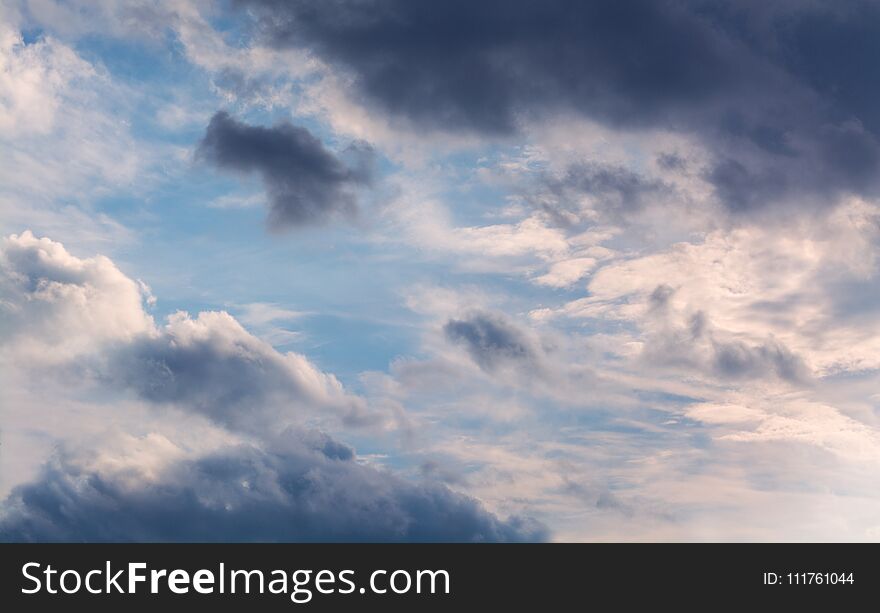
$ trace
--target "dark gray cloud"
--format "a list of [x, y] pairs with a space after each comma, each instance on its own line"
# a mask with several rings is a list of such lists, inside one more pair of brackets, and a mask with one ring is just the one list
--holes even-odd
[[669, 171], [684, 171], [687, 167], [687, 163], [685, 159], [676, 152], [664, 152], [657, 157], [657, 164], [663, 169]]
[[669, 307], [669, 303], [676, 290], [671, 286], [667, 284], [659, 284], [648, 297], [649, 306], [652, 311], [663, 311]]
[[739, 341], [721, 343], [713, 342], [713, 357], [711, 366], [718, 375], [727, 379], [761, 378], [770, 375], [774, 375], [784, 380], [792, 382], [804, 381], [808, 376], [808, 370], [802, 359], [782, 344], [776, 341], [771, 340], [759, 345], [751, 346]]
[[308, 439], [293, 434], [266, 450], [246, 445], [231, 447], [200, 458], [174, 462], [157, 480], [127, 478], [124, 474], [104, 474], [83, 468], [75, 459], [60, 453], [45, 469], [38, 480], [15, 489], [0, 509], [0, 541], [46, 542], [213, 541], [354, 542], [453, 541], [457, 542], [545, 540], [547, 531], [533, 520], [513, 518], [505, 522], [484, 510], [478, 502], [436, 483], [412, 484], [390, 474], [355, 462], [351, 450], [321, 434]]
[[715, 163], [706, 174], [706, 179], [714, 186], [719, 197], [733, 210], [742, 212], [758, 208], [769, 200], [777, 198], [785, 193], [788, 181], [786, 174], [777, 172], [775, 168], [767, 168], [749, 169], [741, 162], [735, 159], [726, 158]]
[[743, 69], [707, 26], [674, 3], [659, 2], [495, 1], [474, 3], [460, 0], [422, 5], [401, 0], [343, 1], [339, 2], [248, 0], [241, 3], [259, 10], [261, 31], [271, 43], [281, 46], [309, 46], [325, 59], [353, 71], [364, 96], [389, 111], [435, 126], [474, 129], [485, 132], [508, 133], [516, 128], [517, 115], [541, 109], [576, 108], [617, 123], [643, 123], [655, 121], [683, 107], [693, 107], [725, 92]]
[[350, 217], [357, 212], [358, 191], [372, 182], [373, 149], [365, 143], [354, 143], [339, 156], [324, 147], [321, 141], [304, 128], [286, 122], [271, 127], [253, 126], [238, 121], [225, 112], [218, 112], [213, 116], [197, 149], [197, 156], [221, 168], [245, 173], [256, 172], [262, 178], [269, 199], [269, 213], [268, 224], [271, 229], [280, 229], [322, 222], [334, 217]]
[[870, 0], [801, 2], [788, 0], [769, 3], [734, 3], [717, 0], [698, 0], [692, 3], [696, 13], [708, 20], [717, 31], [739, 41], [745, 41], [754, 53], [776, 64], [822, 97], [829, 107], [830, 119], [841, 121], [855, 117], [876, 135], [880, 129], [880, 108], [877, 103], [880, 92], [880, 68], [874, 60], [880, 51], [880, 5]]
[[685, 327], [668, 329], [661, 334], [651, 337], [644, 349], [643, 357], [653, 364], [662, 368], [684, 369], [701, 372], [724, 381], [732, 381], [776, 378], [793, 383], [803, 383], [809, 379], [809, 371], [802, 358], [777, 341], [771, 340], [757, 344], [748, 344], [741, 341], [722, 341], [714, 338], [710, 331], [705, 330], [705, 322], [699, 317], [692, 318]]
[[482, 2], [459, 0], [426, 4], [397, 0], [239, 0], [255, 14], [258, 31], [272, 45], [308, 48], [329, 64], [352, 75], [357, 94], [365, 104], [424, 126], [497, 135], [514, 134], [521, 119], [538, 118], [559, 111], [572, 111], [618, 128], [658, 127], [687, 133], [705, 142], [713, 157], [702, 175], [717, 188], [718, 197], [735, 213], [747, 213], [771, 203], [792, 202], [805, 206], [831, 200], [842, 192], [877, 193], [880, 188], [880, 69], [875, 59], [880, 51], [880, 5], [872, 2], [734, 3], [706, 0], [606, 2], [601, 0], [493, 0]]
[[237, 342], [239, 351], [225, 351], [215, 346], [213, 338], [203, 338], [191, 343], [178, 344], [172, 335], [154, 338], [143, 338], [114, 352], [110, 360], [106, 382], [131, 391], [151, 403], [184, 406], [225, 426], [249, 431], [262, 428], [278, 419], [266, 407], [273, 397], [283, 397], [292, 411], [296, 412], [298, 404], [308, 403], [313, 394], [286, 370], [284, 363], [267, 352], [253, 351]]
[[252, 77], [243, 71], [235, 68], [226, 67], [218, 71], [213, 80], [213, 86], [222, 92], [226, 92], [234, 94], [237, 99], [247, 101], [254, 101], [259, 99], [269, 93], [268, 89], [271, 85], [265, 77]]
[[519, 329], [497, 316], [487, 313], [477, 312], [462, 320], [453, 319], [448, 321], [443, 328], [444, 333], [449, 340], [464, 347], [479, 366], [486, 371], [492, 371], [504, 364], [525, 364], [538, 365], [538, 354], [531, 341]]

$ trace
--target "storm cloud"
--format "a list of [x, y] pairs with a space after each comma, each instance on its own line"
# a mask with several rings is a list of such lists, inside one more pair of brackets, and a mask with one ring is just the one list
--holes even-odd
[[880, 37], [880, 7], [871, 3], [783, 3], [769, 7], [696, 0], [690, 2], [514, 1], [466, 2], [457, 0], [425, 6], [399, 0], [341, 0], [336, 2], [240, 0], [257, 14], [256, 28], [266, 42], [277, 47], [307, 48], [333, 67], [352, 75], [355, 96], [368, 106], [430, 128], [504, 136], [516, 133], [523, 122], [570, 111], [618, 129], [658, 128], [684, 133], [702, 142], [711, 155], [701, 176], [715, 187], [717, 197], [733, 213], [744, 214], [777, 202], [796, 202], [797, 206], [822, 205], [843, 193], [877, 194], [880, 157], [880, 80], [875, 63]]
[[241, 3], [260, 9], [260, 26], [268, 41], [279, 46], [310, 46], [324, 59], [352, 70], [364, 95], [387, 110], [431, 125], [472, 129], [489, 133], [510, 133], [516, 128], [517, 114], [574, 107], [616, 123], [657, 121], [671, 111], [696, 105], [724, 92], [742, 69], [702, 22], [671, 3], [640, 2], [626, 5], [602, 2], [448, 2], [421, 7], [401, 0], [334, 2], [250, 0]]
[[318, 138], [306, 129], [287, 122], [268, 127], [250, 125], [238, 121], [222, 110], [213, 116], [197, 149], [197, 157], [223, 169], [244, 173], [258, 173], [267, 191], [269, 207], [268, 227], [277, 230], [323, 222], [336, 217], [350, 217], [356, 214], [359, 191], [372, 182], [373, 149], [365, 143], [353, 143], [340, 156], [327, 149]]
[[0, 541], [77, 542], [271, 541], [276, 542], [443, 541], [465, 542], [546, 540], [546, 530], [534, 521], [514, 518], [504, 522], [488, 512], [476, 501], [436, 483], [410, 484], [386, 472], [357, 463], [350, 449], [324, 436], [307, 438], [291, 435], [265, 449], [249, 445], [232, 446], [201, 457], [171, 462], [157, 479], [133, 478], [131, 474], [106, 471], [87, 466], [75, 456], [59, 454], [45, 467], [39, 479], [15, 489], [0, 509]]

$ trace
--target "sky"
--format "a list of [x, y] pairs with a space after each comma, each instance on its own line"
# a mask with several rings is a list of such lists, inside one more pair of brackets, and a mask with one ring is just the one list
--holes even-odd
[[872, 541], [880, 538], [880, 335], [880, 4], [871, 1], [725, 2], [718, 0], [600, 1], [208, 0], [0, 0], [0, 541]]

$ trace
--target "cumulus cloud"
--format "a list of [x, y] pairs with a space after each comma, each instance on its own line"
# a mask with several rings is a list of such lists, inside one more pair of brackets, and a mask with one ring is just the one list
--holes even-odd
[[[391, 363], [388, 375], [372, 372], [373, 393], [406, 407], [408, 417], [416, 425], [421, 415], [429, 415], [428, 424], [440, 418], [448, 429], [459, 426], [469, 432], [475, 423], [485, 424], [487, 428], [507, 428], [526, 423], [540, 411], [585, 410], [596, 403], [621, 404], [620, 386], [614, 381], [596, 374], [599, 359], [587, 337], [519, 320], [504, 313], [490, 297], [473, 291], [460, 294], [441, 288], [423, 288], [410, 300], [411, 308], [431, 318], [432, 323], [424, 334], [418, 356], [402, 356]], [[420, 429], [413, 425], [416, 436]], [[380, 389], [376, 381], [384, 382]], [[422, 445], [431, 445], [426, 439]]]
[[282, 123], [270, 128], [249, 125], [238, 121], [225, 112], [218, 112], [211, 120], [198, 147], [197, 155], [220, 168], [246, 173], [255, 172], [263, 179], [269, 202], [269, 227], [276, 230], [322, 222], [335, 217], [350, 217], [357, 212], [357, 192], [372, 182], [373, 153], [371, 147], [363, 143], [355, 143], [340, 155], [331, 152], [305, 128], [286, 123]]
[[0, 333], [5, 351], [15, 351], [21, 357], [29, 356], [45, 360], [65, 360], [92, 350], [97, 345], [113, 341], [128, 342], [140, 335], [149, 335], [155, 327], [152, 318], [144, 309], [145, 296], [143, 287], [123, 273], [107, 257], [80, 258], [73, 256], [59, 243], [46, 238], [38, 238], [28, 231], [4, 238], [0, 250]]
[[24, 360], [35, 369], [54, 365], [115, 389], [130, 390], [143, 400], [193, 411], [227, 427], [253, 432], [269, 428], [310, 410], [326, 410], [337, 414], [348, 423], [369, 423], [371, 419], [362, 400], [348, 394], [334, 376], [320, 371], [304, 355], [280, 352], [247, 331], [226, 312], [203, 312], [194, 318], [183, 312], [172, 314], [164, 327], [157, 326], [145, 309], [144, 287], [126, 276], [105, 256], [83, 259], [73, 256], [59, 243], [27, 233], [7, 237], [0, 252], [0, 285], [5, 290], [0, 312], [0, 331], [3, 335], [3, 355], [17, 364]]
[[250, 445], [231, 446], [203, 456], [172, 461], [150, 478], [132, 478], [131, 469], [116, 470], [90, 465], [87, 458], [61, 453], [48, 463], [38, 480], [15, 488], [0, 510], [0, 539], [4, 541], [189, 541], [381, 541], [385, 542], [416, 541], [529, 541], [547, 538], [544, 528], [532, 521], [513, 518], [502, 522], [473, 499], [457, 494], [440, 484], [411, 484], [391, 474], [356, 462], [350, 449], [321, 434], [286, 432], [265, 449]]
[[337, 411], [349, 423], [369, 423], [370, 419], [363, 401], [347, 394], [336, 378], [319, 370], [303, 356], [295, 353], [281, 353], [248, 332], [226, 312], [202, 312], [194, 319], [182, 311], [170, 316], [166, 325], [156, 334], [140, 337], [129, 344], [109, 351], [109, 357], [99, 376], [107, 383], [133, 391], [141, 398], [154, 403], [180, 406], [206, 416], [224, 426], [244, 431], [260, 431], [274, 427], [310, 408]]
[[65, 370], [90, 377], [105, 391], [127, 390], [149, 405], [169, 406], [206, 418], [223, 432], [208, 449], [174, 441], [179, 438], [172, 423], [158, 420], [166, 434], [152, 433], [143, 441], [123, 444], [123, 451], [65, 444], [35, 480], [16, 486], [0, 507], [0, 540], [7, 541], [230, 541], [512, 541], [545, 539], [545, 528], [529, 520], [500, 520], [474, 500], [433, 483], [417, 484], [364, 464], [350, 447], [320, 432], [297, 425], [308, 421], [309, 411], [339, 411], [344, 422], [362, 424], [366, 403], [346, 392], [336, 378], [315, 368], [303, 355], [280, 353], [248, 332], [225, 312], [204, 312], [193, 318], [179, 311], [160, 328], [143, 309], [148, 293], [104, 257], [81, 259], [68, 253], [61, 244], [25, 233], [7, 238], [0, 253], [0, 271], [3, 287], [3, 366], [36, 377]]

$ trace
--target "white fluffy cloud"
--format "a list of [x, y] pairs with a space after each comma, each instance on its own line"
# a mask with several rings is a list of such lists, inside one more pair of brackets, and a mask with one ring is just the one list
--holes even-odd
[[144, 285], [127, 277], [105, 256], [81, 259], [68, 253], [60, 243], [27, 232], [6, 238], [0, 253], [0, 284], [5, 292], [2, 307], [3, 354], [8, 361], [39, 368], [49, 365], [71, 367], [115, 387], [132, 391], [142, 399], [198, 412], [222, 424], [250, 430], [270, 428], [310, 409], [332, 411], [351, 423], [370, 421], [363, 401], [346, 393], [334, 376], [319, 371], [303, 355], [278, 352], [267, 343], [251, 335], [226, 312], [204, 312], [193, 318], [181, 311], [170, 316], [165, 326], [157, 326], [143, 304], [149, 297]]
[[99, 256], [83, 259], [70, 255], [62, 245], [47, 238], [38, 238], [28, 231], [5, 238], [0, 253], [0, 286], [3, 296], [0, 309], [4, 353], [12, 352], [19, 358], [50, 362], [67, 360], [98, 350], [102, 345], [112, 342], [130, 342], [139, 336], [153, 334], [155, 330], [153, 319], [144, 309], [144, 287], [126, 276], [107, 257]]

